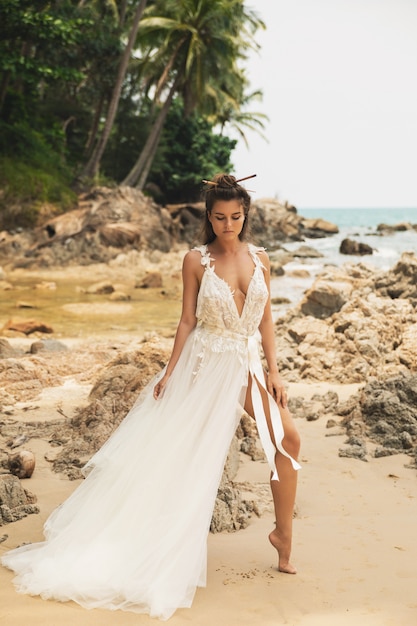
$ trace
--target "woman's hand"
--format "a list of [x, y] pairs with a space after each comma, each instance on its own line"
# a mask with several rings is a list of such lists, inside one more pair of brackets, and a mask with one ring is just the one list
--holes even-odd
[[287, 394], [284, 385], [284, 383], [280, 376], [278, 372], [269, 372], [267, 375], [266, 382], [268, 391], [279, 405], [280, 403], [284, 409], [287, 407]]
[[162, 397], [164, 391], [167, 383], [169, 379], [169, 375], [165, 374], [158, 382], [154, 387], [153, 396], [155, 400]]

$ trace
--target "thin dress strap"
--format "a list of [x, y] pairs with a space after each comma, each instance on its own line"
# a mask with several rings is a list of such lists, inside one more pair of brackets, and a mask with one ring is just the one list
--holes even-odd
[[191, 249], [200, 252], [201, 256], [201, 263], [205, 268], [210, 267], [211, 261], [210, 253], [209, 253], [207, 244], [195, 247]]
[[248, 246], [248, 250], [250, 255], [254, 262], [257, 267], [261, 267], [262, 269], [266, 269], [264, 265], [259, 257], [259, 252], [265, 251], [265, 247], [259, 247], [249, 242]]

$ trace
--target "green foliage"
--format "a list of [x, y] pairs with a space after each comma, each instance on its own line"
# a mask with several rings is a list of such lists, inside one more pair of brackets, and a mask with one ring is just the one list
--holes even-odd
[[232, 172], [231, 154], [237, 142], [214, 132], [210, 123], [203, 117], [195, 113], [185, 118], [184, 109], [181, 99], [177, 99], [170, 110], [161, 141], [149, 178], [149, 187], [156, 187], [160, 192], [162, 200], [169, 202], [196, 201], [200, 199], [202, 178], [209, 178], [219, 171]]
[[[46, 205], [54, 205], [53, 211], [61, 211], [73, 206], [75, 197], [72, 187], [93, 151], [105, 122], [121, 58], [139, 0], [0, 0], [0, 227], [30, 226], [38, 222]], [[149, 0], [127, 71], [114, 125], [101, 164], [100, 178], [110, 183], [122, 181], [137, 161], [169, 90], [175, 85], [174, 102], [159, 138], [160, 142], [148, 179], [151, 188], [160, 190], [159, 199], [169, 202], [198, 199], [201, 177], [209, 177], [217, 170], [232, 170], [230, 159], [236, 142], [223, 135], [229, 126], [262, 127], [262, 114], [241, 113], [246, 106], [248, 82], [242, 68], [248, 47], [256, 47], [253, 34], [264, 25], [242, 0]], [[155, 153], [157, 142], [149, 148], [149, 158], [144, 165], [145, 179]]]
[[57, 213], [73, 208], [76, 202], [76, 194], [70, 189], [71, 172], [65, 165], [57, 152], [45, 142], [45, 137], [24, 124], [9, 126], [0, 122], [0, 188], [2, 192], [0, 199], [0, 228], [14, 228], [18, 226], [34, 226], [38, 221], [39, 215], [44, 213], [48, 204], [48, 213]]

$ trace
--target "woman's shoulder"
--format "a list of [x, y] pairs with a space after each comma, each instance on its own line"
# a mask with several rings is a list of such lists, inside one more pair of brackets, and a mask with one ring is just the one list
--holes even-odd
[[186, 253], [184, 257], [184, 262], [183, 260], [184, 267], [195, 268], [199, 267], [204, 264], [204, 260], [207, 255], [207, 245], [202, 245], [193, 248]]
[[248, 244], [250, 251], [252, 255], [257, 257], [261, 263], [265, 268], [268, 268], [270, 264], [268, 255], [265, 248], [260, 246], [257, 246], [251, 243]]

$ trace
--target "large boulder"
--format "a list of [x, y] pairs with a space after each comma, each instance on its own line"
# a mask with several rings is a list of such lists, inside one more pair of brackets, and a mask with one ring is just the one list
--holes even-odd
[[360, 256], [373, 254], [373, 248], [367, 244], [346, 238], [342, 240], [339, 249], [339, 253], [347, 255], [360, 255]]
[[36, 497], [24, 489], [18, 477], [8, 474], [0, 474], [0, 526], [16, 521], [30, 514], [39, 513], [39, 508], [35, 505]]
[[338, 412], [343, 415], [343, 422], [350, 434], [358, 432], [362, 422], [364, 434], [380, 446], [375, 450], [375, 456], [382, 456], [402, 452], [412, 455], [416, 461], [417, 447], [417, 373], [404, 372], [390, 377], [381, 377], [372, 379], [353, 397], [348, 401], [347, 405], [340, 407]]
[[352, 282], [348, 279], [329, 282], [330, 281], [317, 279], [313, 284], [311, 288], [306, 291], [300, 306], [301, 312], [305, 315], [310, 315], [314, 317], [322, 319], [330, 316], [341, 309], [346, 302], [348, 301], [353, 289]]

